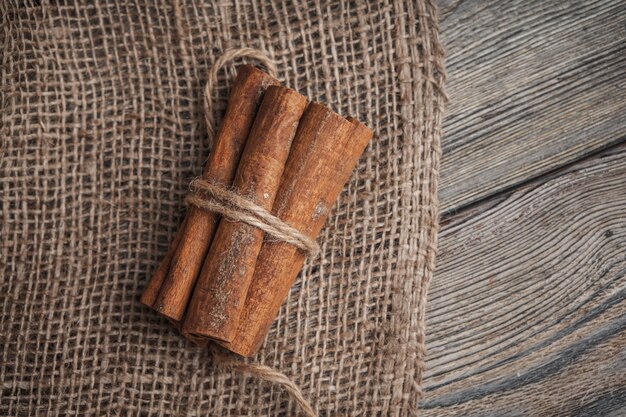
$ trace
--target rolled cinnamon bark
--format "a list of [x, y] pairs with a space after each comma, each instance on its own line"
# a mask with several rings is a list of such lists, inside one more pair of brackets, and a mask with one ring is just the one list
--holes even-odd
[[169, 270], [173, 254], [179, 243], [186, 224], [186, 216], [178, 229], [173, 240], [170, 245], [166, 254], [159, 264], [143, 293], [140, 299], [141, 303], [149, 307], [153, 307], [153, 305], [156, 300], [164, 280]]
[[[324, 224], [337, 197], [351, 173], [372, 135], [371, 130], [355, 120], [343, 118], [320, 104], [310, 104], [301, 119], [273, 207], [273, 214], [310, 237], [315, 238]], [[267, 240], [262, 245], [235, 335], [231, 342], [217, 342], [228, 349], [243, 356], [252, 356], [261, 344], [280, 307], [287, 295], [304, 262], [305, 254], [299, 249], [287, 243]]]
[[[233, 338], [264, 236], [264, 231], [245, 222], [237, 222], [222, 218], [195, 287], [183, 324], [183, 333], [226, 341]], [[271, 210], [296, 130], [307, 102], [305, 97], [286, 87], [270, 86], [266, 91], [249, 136], [234, 180], [234, 191], [263, 208]]]
[[[214, 146], [203, 172], [203, 178], [211, 180], [217, 184], [227, 186], [231, 185], [242, 153], [262, 97], [268, 86], [278, 84], [278, 81], [269, 75], [249, 65], [244, 65], [240, 69], [232, 88], [226, 113], [214, 142]], [[171, 262], [156, 299], [153, 304], [154, 309], [174, 321], [180, 321], [183, 316], [202, 265], [216, 229], [219, 215], [201, 210], [191, 205], [188, 210], [185, 226], [182, 230], [180, 240], [171, 257]], [[153, 279], [157, 280], [161, 278], [157, 274]]]

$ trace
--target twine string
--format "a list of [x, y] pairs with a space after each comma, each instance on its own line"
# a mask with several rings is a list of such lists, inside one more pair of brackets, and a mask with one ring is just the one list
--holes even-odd
[[213, 357], [216, 362], [220, 367], [232, 370], [232, 371], [245, 373], [274, 384], [280, 385], [296, 403], [305, 416], [310, 417], [318, 417], [309, 402], [304, 397], [301, 391], [295, 382], [283, 373], [265, 365], [244, 362], [240, 359], [219, 350], [218, 345], [212, 345], [211, 349]]
[[319, 247], [316, 241], [305, 235], [295, 228], [287, 224], [262, 207], [232, 191], [226, 189], [202, 178], [195, 178], [190, 184], [190, 188], [196, 191], [186, 197], [186, 202], [207, 211], [217, 212], [232, 221], [244, 222], [262, 230], [276, 240], [288, 243], [308, 253], [310, 257], [315, 257], [319, 252]]
[[[266, 210], [247, 199], [231, 191], [225, 189], [205, 180], [197, 178], [190, 183], [191, 188], [200, 191], [190, 194], [187, 198], [187, 202], [202, 209], [217, 212], [230, 219], [245, 222], [259, 228], [276, 239], [287, 242], [307, 252], [311, 257], [319, 254], [319, 248], [316, 242], [274, 216]], [[305, 398], [296, 383], [285, 374], [265, 365], [244, 362], [240, 359], [232, 357], [220, 351], [216, 345], [212, 345], [211, 349], [216, 365], [220, 367], [251, 375], [269, 383], [281, 386], [307, 417], [316, 417], [316, 413]], [[238, 58], [247, 58], [252, 59], [264, 65], [270, 75], [277, 77], [277, 69], [273, 60], [264, 52], [250, 48], [227, 49], [216, 61], [209, 74], [204, 91], [204, 116], [209, 140], [212, 144], [215, 133], [215, 120], [213, 114], [213, 101], [212, 94], [218, 79], [218, 73], [227, 64]]]
[[227, 64], [236, 59], [241, 58], [249, 58], [262, 64], [267, 70], [270, 75], [277, 78], [277, 68], [275, 62], [264, 52], [251, 48], [245, 47], [241, 48], [228, 49], [217, 59], [209, 72], [204, 90], [204, 116], [207, 133], [210, 142], [212, 143], [215, 135], [215, 128], [216, 124], [213, 109], [213, 93], [215, 85], [218, 83], [218, 74]]

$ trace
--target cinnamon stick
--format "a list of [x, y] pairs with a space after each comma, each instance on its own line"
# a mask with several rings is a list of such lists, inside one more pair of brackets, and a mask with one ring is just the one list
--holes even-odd
[[[203, 177], [221, 185], [231, 186], [247, 138], [254, 120], [262, 95], [268, 86], [278, 84], [277, 80], [265, 73], [249, 65], [244, 65], [240, 69], [231, 91], [226, 113], [214, 142], [214, 146], [203, 172]], [[219, 218], [217, 214], [203, 211], [191, 205], [187, 213], [187, 219], [181, 235], [180, 241], [173, 252], [170, 266], [153, 306], [159, 312], [174, 321], [181, 320], [216, 229]]]
[[[253, 275], [258, 254], [263, 242], [264, 232], [260, 229], [247, 223], [231, 221], [224, 217], [220, 222], [211, 246], [195, 287], [183, 324], [183, 333], [226, 341], [233, 338], [249, 285]], [[296, 130], [298, 123], [307, 104], [305, 97], [286, 87], [269, 86], [257, 114], [236, 174], [234, 184], [234, 191], [267, 210], [271, 210]]]
[[[310, 104], [300, 122], [273, 207], [273, 214], [311, 238], [315, 238], [324, 224], [331, 208], [372, 135], [371, 130], [357, 121], [345, 119], [319, 104]], [[305, 254], [299, 249], [285, 242], [266, 240], [262, 245], [235, 335], [231, 342], [217, 342], [228, 349], [243, 356], [251, 356], [258, 349], [304, 262]]]
[[169, 270], [173, 254], [179, 243], [186, 224], [187, 218], [185, 217], [176, 233], [174, 238], [168, 249], [168, 251], [159, 264], [143, 293], [140, 299], [141, 303], [149, 307], [153, 307], [165, 278]]

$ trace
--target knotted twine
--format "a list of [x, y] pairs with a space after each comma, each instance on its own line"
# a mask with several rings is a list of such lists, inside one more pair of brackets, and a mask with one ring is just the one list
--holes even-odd
[[269, 212], [252, 201], [239, 195], [235, 192], [215, 184], [208, 180], [196, 177], [190, 184], [193, 193], [187, 196], [186, 202], [207, 211], [216, 212], [232, 221], [244, 222], [262, 230], [267, 234], [279, 241], [288, 243], [308, 253], [311, 258], [315, 257], [319, 252], [319, 247], [316, 241], [305, 235], [295, 228], [287, 224]]
[[[191, 194], [187, 196], [186, 202], [202, 209], [218, 213], [231, 220], [245, 222], [262, 230], [274, 238], [291, 244], [307, 252], [310, 257], [315, 257], [319, 252], [319, 247], [316, 242], [256, 204], [232, 191], [216, 185], [207, 180], [196, 178], [190, 184]], [[259, 364], [245, 362], [238, 358], [224, 352], [216, 344], [209, 344], [216, 366], [238, 372], [246, 373], [270, 383], [280, 385], [297, 404], [305, 415], [309, 417], [316, 417], [315, 412], [298, 387], [287, 375], [268, 366]], [[218, 73], [228, 63], [238, 58], [248, 58], [256, 61], [265, 66], [269, 74], [277, 79], [277, 69], [273, 60], [264, 52], [250, 48], [227, 49], [216, 61], [208, 75], [204, 91], [204, 116], [209, 140], [212, 144], [215, 133], [215, 121], [213, 113], [213, 90], [218, 80]]]

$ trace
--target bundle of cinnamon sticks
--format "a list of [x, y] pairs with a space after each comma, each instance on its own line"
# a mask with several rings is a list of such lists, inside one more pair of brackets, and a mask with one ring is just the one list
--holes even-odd
[[[343, 118], [323, 105], [311, 102], [295, 91], [283, 86], [274, 78], [255, 67], [244, 65], [240, 69], [232, 87], [227, 109], [202, 176], [204, 181], [244, 199], [310, 239], [315, 239], [323, 226], [332, 207], [372, 135], [371, 129], [351, 118]], [[236, 207], [239, 198], [226, 199], [221, 210], [206, 210], [207, 205], [192, 204], [166, 255], [152, 277], [140, 301], [170, 319], [185, 336], [197, 342], [211, 340], [240, 355], [251, 356], [259, 348], [301, 268], [307, 255], [304, 249], [290, 241], [269, 236], [253, 221], [247, 222], [236, 216], [219, 215], [243, 209]]]

